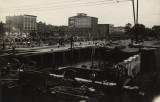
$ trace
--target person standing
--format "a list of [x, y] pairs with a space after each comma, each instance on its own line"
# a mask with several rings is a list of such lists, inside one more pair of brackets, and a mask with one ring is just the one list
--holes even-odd
[[95, 82], [96, 74], [93, 70], [91, 77], [92, 82], [92, 86], [95, 87]]
[[3, 50], [5, 50], [5, 44], [3, 40], [3, 44], [2, 47], [3, 45]]

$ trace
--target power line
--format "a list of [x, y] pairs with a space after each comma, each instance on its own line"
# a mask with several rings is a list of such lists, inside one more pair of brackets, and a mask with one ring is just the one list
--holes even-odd
[[[43, 9], [47, 8], [45, 9], [55, 7], [67, 6], [76, 5], [88, 4], [92, 3], [91, 4], [95, 3], [104, 2], [110, 1], [108, 0], [104, 0], [100, 1], [92, 2], [78, 3], [66, 4], [68, 5], [64, 4], [66, 5], [56, 5], [54, 6], [52, 5], [48, 7], [39, 7], [27, 8], [17, 9], [13, 8], [12, 10], [20, 10], [20, 11], [24, 10], [28, 10], [32, 9], [30, 10], [34, 9], [32, 10], [37, 9]], [[114, 0], [109, 0], [112, 1]], [[3, 11], [5, 11], [4, 9]]]
[[[140, 19], [141, 18], [151, 19], [148, 17], [154, 17], [152, 16], [159, 17], [160, 15], [160, 14], [146, 14], [144, 15], [140, 15]], [[131, 17], [133, 16], [122, 15], [124, 16], [120, 15], [122, 16], [108, 16], [102, 19], [108, 19], [120, 17]]]
[[[76, 2], [80, 0], [70, 0], [71, 1], [55, 2], [55, 3], [43, 3], [43, 4], [37, 4], [37, 5], [15, 6], [15, 7], [11, 7], [11, 8], [0, 8], [0, 9], [4, 9], [5, 10], [5, 9], [14, 9], [14, 8], [26, 8], [26, 7], [33, 7], [34, 6], [35, 7], [35, 6], [41, 6], [41, 5], [61, 4], [62, 3]], [[81, 0], [80, 1], [81, 1]]]
[[[41, 6], [39, 7], [44, 6], [52, 5], [61, 4], [66, 3], [64, 4], [72, 2], [71, 3], [82, 1], [84, 0], [71, 0], [69, 1], [58, 2], [52, 3], [47, 3], [35, 5], [21, 6], [14, 7], [10, 8], [0, 8], [2, 10], [14, 9], [18, 9], [32, 7], [38, 7]], [[103, 0], [106, 1], [115, 1], [113, 0]]]
[[137, 16], [136, 20], [137, 20], [136, 24], [138, 24], [138, 19], [139, 15], [138, 17], [139, 12], [138, 8], [139, 10], [139, 0], [137, 0]]
[[[106, 0], [102, 0], [104, 1], [93, 2], [83, 3], [71, 5], [64, 5], [58, 6], [48, 7], [44, 9], [45, 8], [39, 8], [33, 9], [29, 10], [31, 9], [19, 10], [19, 12], [22, 11], [20, 12], [25, 12], [38, 11], [50, 10], [57, 9], [63, 9], [68, 8], [81, 7], [88, 6], [92, 6], [96, 5], [96, 6], [100, 5], [104, 5], [109, 4], [117, 3], [115, 0], [115, 2], [106, 2]], [[132, 0], [122, 0], [124, 1], [119, 1], [118, 4], [120, 2], [125, 2], [130, 1]], [[8, 12], [12, 12], [14, 11], [10, 11]], [[84, 4], [86, 5], [83, 5]]]
[[[94, 3], [96, 4], [85, 3], [83, 3], [88, 5], [82, 5], [76, 4], [80, 6], [72, 5], [64, 7], [56, 8], [54, 9], [60, 9], [71, 8], [78, 7], [91, 6], [96, 6], [109, 4], [118, 3], [116, 2], [105, 2], [107, 3], [101, 1], [99, 1], [103, 3]], [[132, 0], [124, 0], [122, 1], [117, 2], [119, 3], [120, 2], [125, 2], [130, 1]], [[50, 8], [48, 9], [43, 9], [46, 10], [52, 10], [54, 8]]]

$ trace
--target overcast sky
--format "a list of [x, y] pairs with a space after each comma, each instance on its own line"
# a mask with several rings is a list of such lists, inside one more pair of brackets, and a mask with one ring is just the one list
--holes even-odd
[[[116, 26], [125, 26], [125, 24], [130, 23], [133, 25], [133, 14], [132, 1], [120, 0], [118, 1], [126, 1], [117, 3], [116, 0], [0, 0], [0, 21], [5, 22], [5, 16], [9, 16], [25, 14], [33, 15], [37, 16], [37, 21], [40, 21], [48, 23], [46, 24], [59, 25], [68, 25], [68, 17], [73, 16], [74, 16], [78, 13], [85, 13], [89, 16], [93, 16], [98, 18], [99, 25], [100, 24], [113, 24]], [[139, 23], [143, 24], [147, 27], [151, 27], [154, 25], [160, 25], [160, 0], [139, 0]], [[136, 3], [137, 0], [135, 0], [135, 5]]]

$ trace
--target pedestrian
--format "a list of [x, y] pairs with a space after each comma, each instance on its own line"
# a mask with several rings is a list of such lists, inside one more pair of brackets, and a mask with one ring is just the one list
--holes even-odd
[[95, 42], [95, 46], [97, 46], [97, 42]]
[[93, 71], [91, 76], [92, 84], [93, 88], [95, 85], [95, 81], [96, 73]]
[[3, 40], [3, 50], [5, 50], [5, 44]]
[[17, 46], [13, 45], [12, 50], [13, 54], [15, 54], [15, 51], [16, 47]]

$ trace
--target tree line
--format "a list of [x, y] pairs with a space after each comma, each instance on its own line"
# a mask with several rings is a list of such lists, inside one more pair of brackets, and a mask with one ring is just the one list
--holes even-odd
[[128, 36], [142, 39], [153, 38], [154, 37], [155, 38], [159, 38], [160, 36], [160, 26], [154, 25], [153, 27], [149, 28], [144, 26], [146, 25], [140, 24], [136, 24], [133, 26], [129, 23], [126, 24], [124, 30], [125, 28], [125, 34]]
[[[159, 26], [155, 25], [151, 28], [145, 27], [145, 25], [141, 24], [136, 24], [133, 26], [132, 27], [131, 23], [128, 23], [126, 24], [124, 30], [125, 28], [125, 34], [130, 37], [141, 38], [145, 39], [150, 37], [154, 38], [152, 37], [156, 38], [160, 38], [160, 24]], [[0, 24], [0, 38], [3, 38], [5, 35], [5, 28], [3, 23], [1, 21]]]

